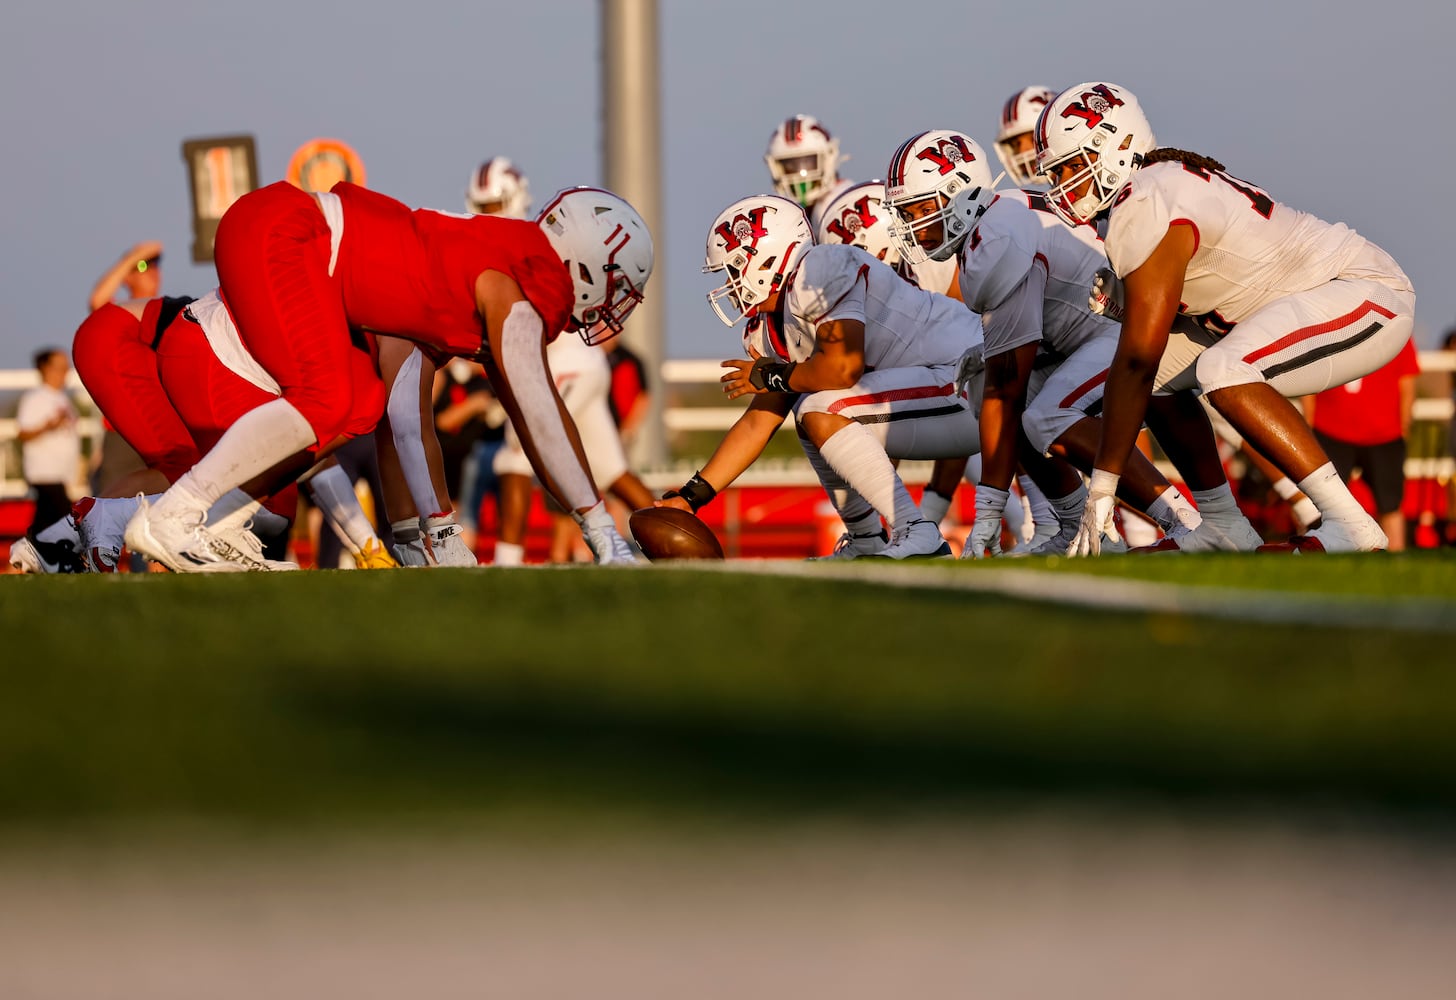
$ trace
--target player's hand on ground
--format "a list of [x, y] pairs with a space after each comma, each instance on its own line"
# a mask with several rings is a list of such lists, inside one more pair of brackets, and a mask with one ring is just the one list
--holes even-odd
[[1115, 539], [1119, 537], [1113, 518], [1116, 501], [1115, 494], [1119, 477], [1094, 469], [1080, 525], [1067, 551], [1068, 556], [1100, 556], [1103, 536]]
[[976, 516], [965, 546], [964, 558], [983, 558], [989, 555], [1000, 555], [1002, 551], [1001, 543], [1002, 521], [1009, 492], [984, 485], [976, 486]]

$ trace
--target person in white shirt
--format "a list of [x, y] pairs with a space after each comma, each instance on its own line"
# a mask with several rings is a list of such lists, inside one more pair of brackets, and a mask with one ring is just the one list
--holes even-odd
[[60, 349], [48, 348], [35, 353], [34, 360], [42, 384], [24, 393], [19, 400], [17, 413], [18, 439], [21, 444], [23, 475], [36, 497], [35, 514], [26, 536], [34, 541], [37, 532], [69, 514], [71, 505], [66, 485], [77, 477], [81, 454], [76, 409], [64, 388], [70, 365], [66, 353]]

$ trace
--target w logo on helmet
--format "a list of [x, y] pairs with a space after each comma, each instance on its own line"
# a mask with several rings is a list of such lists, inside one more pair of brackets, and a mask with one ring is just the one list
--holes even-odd
[[871, 197], [866, 195], [844, 208], [839, 218], [833, 220], [825, 226], [826, 232], [832, 234], [845, 244], [853, 243], [858, 233], [878, 222], [878, 217], [870, 210]]
[[917, 153], [915, 158], [929, 162], [937, 167], [940, 174], [944, 175], [953, 171], [959, 163], [976, 161], [976, 157], [969, 147], [966, 138], [954, 134], [941, 140], [934, 146], [928, 146]]
[[1107, 112], [1116, 107], [1124, 106], [1125, 102], [1114, 94], [1106, 84], [1098, 84], [1081, 94], [1078, 102], [1074, 102], [1062, 110], [1061, 117], [1082, 119], [1088, 129], [1094, 128], [1102, 122]]
[[762, 222], [769, 206], [757, 206], [742, 214], [735, 215], [732, 220], [724, 222], [715, 228], [715, 232], [723, 241], [723, 251], [728, 252], [746, 244], [751, 247], [760, 239], [769, 235]]

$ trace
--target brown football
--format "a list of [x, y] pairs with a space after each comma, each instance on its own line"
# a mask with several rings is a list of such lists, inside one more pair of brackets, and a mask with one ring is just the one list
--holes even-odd
[[713, 532], [696, 515], [674, 507], [649, 507], [633, 512], [629, 522], [631, 533], [650, 560], [681, 560], [724, 559], [723, 549]]

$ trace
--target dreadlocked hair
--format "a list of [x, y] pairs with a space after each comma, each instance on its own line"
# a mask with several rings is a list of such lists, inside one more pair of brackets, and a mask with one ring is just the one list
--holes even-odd
[[1160, 162], [1175, 161], [1203, 170], [1225, 172], [1226, 168], [1222, 163], [1210, 157], [1200, 154], [1174, 148], [1157, 148], [1145, 155], [1143, 162], [1145, 166]]

